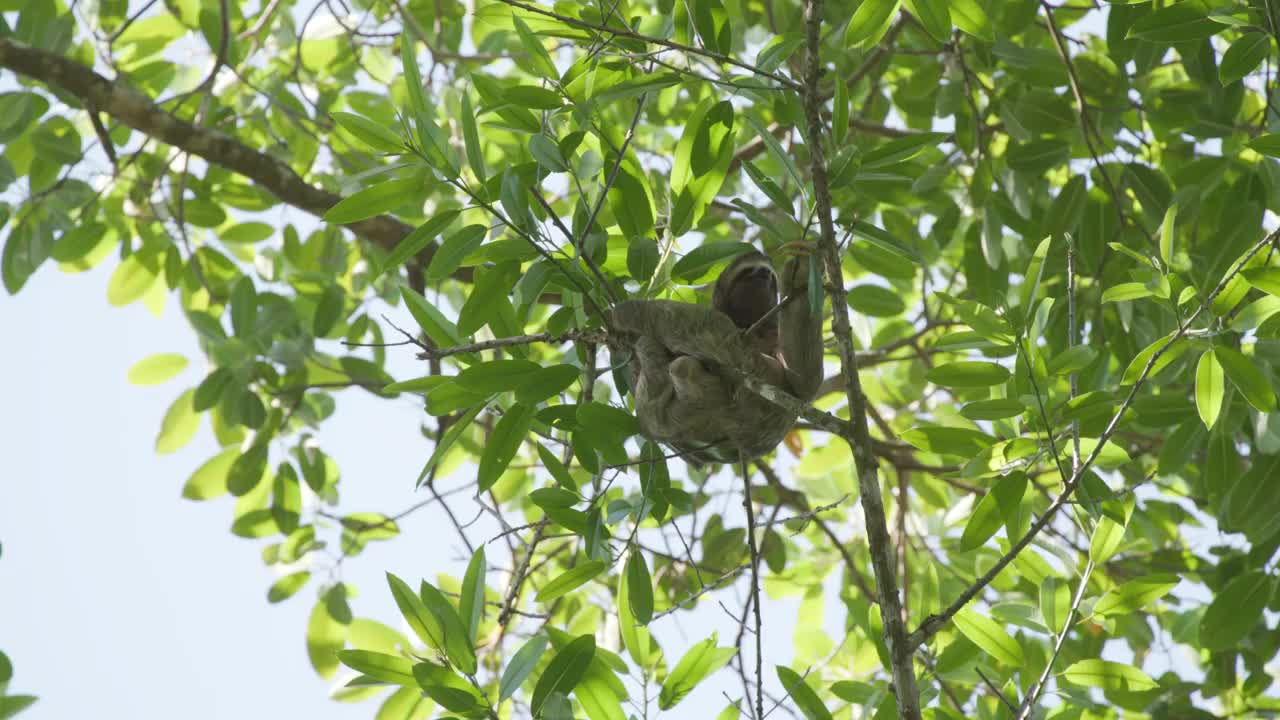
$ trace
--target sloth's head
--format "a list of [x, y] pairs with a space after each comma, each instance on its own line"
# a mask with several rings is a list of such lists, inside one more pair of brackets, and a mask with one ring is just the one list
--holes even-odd
[[[736, 326], [744, 330], [752, 326], [778, 303], [778, 277], [769, 258], [758, 251], [753, 250], [737, 257], [719, 276], [713, 290], [712, 305], [732, 319]], [[776, 335], [776, 322], [766, 323], [770, 328], [762, 327], [760, 334], [767, 335], [770, 330]]]

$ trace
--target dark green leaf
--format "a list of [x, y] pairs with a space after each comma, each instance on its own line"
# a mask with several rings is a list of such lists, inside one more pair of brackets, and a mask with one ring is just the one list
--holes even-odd
[[568, 694], [585, 675], [596, 649], [594, 635], [587, 634], [576, 638], [561, 649], [551, 661], [536, 684], [530, 701], [531, 713], [537, 717], [548, 698], [553, 692]]
[[653, 617], [654, 601], [651, 578], [646, 564], [642, 554], [637, 551], [633, 551], [627, 561], [625, 570], [628, 581], [628, 598], [632, 615], [641, 624], [647, 625]]
[[[438, 213], [404, 237], [389, 254], [382, 266], [379, 275], [398, 268], [411, 258], [415, 256], [435, 240], [453, 221], [460, 213], [455, 208]], [[433, 257], [431, 266], [434, 267], [437, 258]], [[443, 275], [450, 274], [451, 269]]]
[[505, 470], [527, 435], [536, 413], [535, 407], [518, 403], [507, 410], [495, 427], [481, 457], [477, 476], [478, 492], [486, 492], [495, 483]]

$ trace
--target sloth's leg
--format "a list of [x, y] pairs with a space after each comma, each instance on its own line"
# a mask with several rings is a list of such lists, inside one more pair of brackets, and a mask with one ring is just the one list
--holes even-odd
[[787, 367], [786, 378], [791, 392], [801, 399], [807, 401], [813, 399], [824, 377], [822, 327], [823, 321], [821, 309], [816, 313], [811, 312], [808, 295], [809, 279], [808, 273], [809, 257], [802, 256], [789, 259], [782, 272], [781, 285], [785, 304], [781, 311], [779, 338], [781, 353]]
[[638, 417], [645, 426], [647, 434], [660, 436], [664, 433], [654, 431], [669, 425], [671, 406], [675, 398], [675, 393], [669, 374], [672, 356], [660, 343], [648, 336], [639, 336], [634, 347], [635, 359], [639, 366], [636, 376], [636, 385], [634, 392]]

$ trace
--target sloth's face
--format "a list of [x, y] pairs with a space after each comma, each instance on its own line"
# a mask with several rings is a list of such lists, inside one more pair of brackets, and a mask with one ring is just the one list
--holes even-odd
[[716, 284], [713, 294], [713, 305], [731, 318], [737, 327], [745, 329], [750, 327], [772, 309], [778, 303], [778, 281], [777, 276], [768, 258], [759, 252], [752, 252], [740, 256], [723, 271]]

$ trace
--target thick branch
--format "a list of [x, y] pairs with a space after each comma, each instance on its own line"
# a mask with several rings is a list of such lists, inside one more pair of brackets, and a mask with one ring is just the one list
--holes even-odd
[[850, 431], [844, 435], [854, 456], [885, 638], [888, 648], [900, 720], [919, 720], [921, 713], [913, 666], [913, 655], [902, 616], [894, 565], [894, 554], [886, 523], [875, 455], [867, 419], [866, 402], [858, 377], [840, 258], [837, 247], [831, 198], [822, 144], [823, 130], [818, 82], [822, 69], [820, 55], [823, 0], [809, 0], [806, 8], [807, 64], [803, 100], [808, 129], [814, 197], [820, 230], [819, 242], [821, 254], [825, 260], [828, 282], [832, 288], [833, 331], [838, 346], [850, 413]]
[[[247, 177], [288, 204], [320, 217], [342, 197], [309, 184], [283, 161], [247, 146], [224, 133], [195, 126], [167, 112], [145, 95], [122, 81], [111, 81], [88, 67], [61, 55], [29, 46], [10, 38], [0, 38], [0, 66], [58, 89], [77, 98], [83, 103], [142, 133]], [[385, 249], [394, 248], [413, 228], [391, 216], [380, 215], [346, 225], [356, 234]], [[470, 280], [470, 268], [455, 273], [457, 279]], [[434, 251], [434, 245], [423, 250], [422, 261], [427, 262]]]

